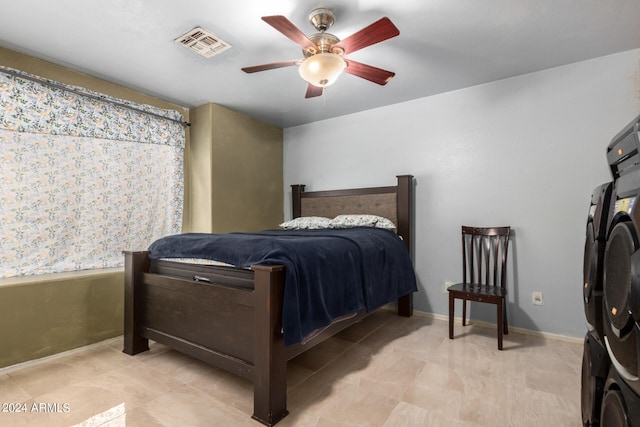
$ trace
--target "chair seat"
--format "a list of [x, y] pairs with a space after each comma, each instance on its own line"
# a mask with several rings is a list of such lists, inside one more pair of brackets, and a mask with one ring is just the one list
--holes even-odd
[[508, 291], [498, 286], [489, 286], [480, 284], [470, 283], [459, 283], [448, 287], [448, 292], [456, 292], [465, 293], [470, 292], [476, 295], [491, 297], [505, 297]]

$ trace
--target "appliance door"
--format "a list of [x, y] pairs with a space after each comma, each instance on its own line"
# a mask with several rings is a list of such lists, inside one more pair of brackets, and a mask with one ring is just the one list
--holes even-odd
[[628, 221], [616, 224], [607, 240], [605, 252], [603, 284], [604, 300], [604, 322], [605, 343], [612, 362], [624, 380], [631, 386], [640, 390], [640, 382], [638, 378], [638, 336], [640, 332], [636, 321], [640, 319], [640, 254], [637, 233], [632, 222]]

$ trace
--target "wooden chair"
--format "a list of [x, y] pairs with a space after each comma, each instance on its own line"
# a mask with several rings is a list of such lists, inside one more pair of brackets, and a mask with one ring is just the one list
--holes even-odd
[[453, 340], [454, 324], [454, 305], [455, 299], [461, 299], [463, 303], [462, 325], [466, 327], [466, 313], [467, 301], [471, 301], [496, 304], [497, 308], [498, 349], [503, 350], [503, 333], [508, 334], [506, 306], [506, 268], [510, 227], [491, 227], [487, 228], [462, 226], [463, 282], [448, 287], [449, 297], [449, 338]]

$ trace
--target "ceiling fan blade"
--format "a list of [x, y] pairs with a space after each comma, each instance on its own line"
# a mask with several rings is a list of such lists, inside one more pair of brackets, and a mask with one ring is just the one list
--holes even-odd
[[348, 54], [363, 48], [383, 41], [399, 35], [399, 29], [393, 24], [389, 18], [384, 17], [337, 43], [331, 49], [339, 48], [344, 50], [344, 54]]
[[316, 85], [309, 84], [306, 91], [305, 98], [310, 98], [320, 96], [323, 94], [323, 89], [324, 88], [315, 86]]
[[280, 68], [291, 66], [299, 64], [300, 60], [291, 60], [289, 61], [283, 61], [265, 64], [253, 66], [245, 67], [241, 69], [247, 73], [251, 73], [263, 71]]
[[395, 75], [395, 73], [390, 71], [357, 62], [346, 58], [347, 66], [344, 71], [348, 73], [380, 85], [386, 85]]
[[261, 19], [267, 23], [300, 46], [303, 50], [309, 47], [315, 47], [315, 44], [299, 29], [287, 18], [281, 15], [277, 15], [273, 16], [266, 16]]

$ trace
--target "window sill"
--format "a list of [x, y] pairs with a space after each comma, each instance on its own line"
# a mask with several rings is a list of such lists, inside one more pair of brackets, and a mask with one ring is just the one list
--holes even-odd
[[5, 278], [0, 278], [0, 288], [2, 287], [27, 285], [39, 283], [49, 283], [61, 281], [66, 281], [71, 279], [86, 278], [96, 278], [96, 277], [112, 275], [116, 273], [123, 273], [124, 269], [122, 266], [118, 268], [74, 271], [69, 272], [53, 273], [36, 275], [22, 276], [17, 276]]

